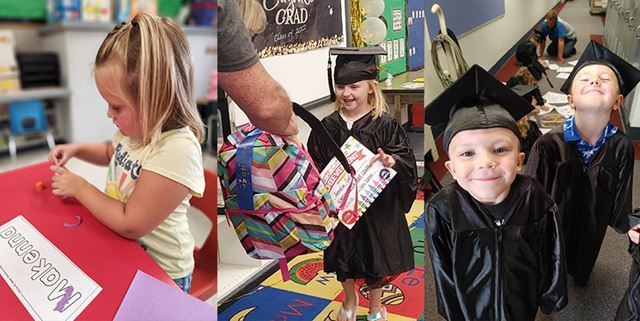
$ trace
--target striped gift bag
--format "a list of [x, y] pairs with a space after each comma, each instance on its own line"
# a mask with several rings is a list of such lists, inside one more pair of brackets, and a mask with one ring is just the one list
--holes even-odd
[[[247, 254], [256, 259], [279, 259], [284, 281], [289, 279], [285, 260], [306, 253], [322, 251], [328, 247], [333, 237], [333, 227], [329, 214], [336, 209], [330, 194], [322, 181], [318, 170], [308, 153], [296, 136], [279, 136], [265, 132], [251, 124], [246, 124], [230, 135], [219, 149], [218, 168], [227, 214]], [[310, 124], [313, 129], [326, 134], [326, 138], [332, 140], [317, 118], [300, 106], [294, 103], [294, 112]], [[336, 155], [349, 173], [353, 171], [337, 145]]]

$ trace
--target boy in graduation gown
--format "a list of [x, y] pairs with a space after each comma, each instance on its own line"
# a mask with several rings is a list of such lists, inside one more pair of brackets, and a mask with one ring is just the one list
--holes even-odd
[[[448, 320], [484, 320], [521, 321], [534, 320], [539, 308], [546, 314], [562, 309], [567, 303], [563, 246], [556, 206], [536, 179], [516, 173], [522, 166], [524, 154], [519, 151], [519, 132], [514, 119], [519, 119], [532, 110], [533, 106], [475, 64], [471, 69], [426, 108], [424, 121], [433, 126], [448, 122], [444, 135], [444, 147], [450, 159], [444, 164], [456, 181], [440, 190], [427, 204], [425, 237], [432, 265], [439, 313]], [[426, 315], [434, 311], [424, 311]]]
[[598, 43], [591, 41], [561, 90], [568, 94], [569, 105], [575, 110], [575, 115], [567, 119], [563, 126], [556, 127], [538, 139], [532, 148], [527, 166], [526, 173], [538, 179], [557, 204], [561, 218], [567, 261], [567, 270], [576, 286], [586, 285], [597, 258], [608, 224], [619, 233], [625, 233], [629, 229], [628, 216], [631, 212], [631, 203], [634, 157], [634, 148], [629, 138], [610, 121], [610, 115], [621, 107], [625, 95], [634, 88], [640, 77], [640, 71]]

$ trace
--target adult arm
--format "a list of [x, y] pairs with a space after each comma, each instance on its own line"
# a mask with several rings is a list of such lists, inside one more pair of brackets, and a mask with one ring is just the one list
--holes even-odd
[[540, 40], [540, 41], [537, 45], [536, 53], [538, 54], [538, 58], [540, 58], [544, 53], [545, 48], [546, 44], [546, 37], [545, 37]]
[[564, 37], [559, 37], [558, 41], [557, 50], [557, 63], [560, 64], [564, 64], [564, 60], [563, 55], [564, 51], [565, 43]]
[[270, 76], [259, 61], [254, 64], [246, 68], [237, 71], [225, 72], [219, 72], [218, 79], [220, 85], [247, 115], [248, 117], [255, 126], [275, 134], [289, 135], [298, 133], [296, 120], [292, 110], [292, 103], [283, 87]]

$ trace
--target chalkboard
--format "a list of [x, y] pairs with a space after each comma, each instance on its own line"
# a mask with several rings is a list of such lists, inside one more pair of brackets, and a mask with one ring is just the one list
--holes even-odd
[[505, 14], [505, 0], [438, 0], [424, 0], [425, 5], [427, 25], [432, 41], [437, 35], [440, 29], [438, 18], [436, 14], [431, 12], [431, 7], [437, 3], [441, 8], [443, 12], [447, 27], [452, 30], [457, 37], [475, 29]]

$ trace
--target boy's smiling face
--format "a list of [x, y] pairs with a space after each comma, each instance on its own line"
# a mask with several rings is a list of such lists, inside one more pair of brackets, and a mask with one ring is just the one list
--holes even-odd
[[575, 76], [571, 86], [571, 90], [568, 99], [570, 106], [578, 111], [583, 112], [610, 113], [611, 110], [617, 110], [621, 105], [623, 101], [623, 97], [620, 93], [619, 83], [615, 74], [608, 66], [596, 64], [586, 66], [579, 70]]
[[494, 128], [467, 130], [459, 132], [453, 137], [449, 146], [449, 160], [444, 164], [460, 186], [472, 195], [479, 202], [490, 205], [498, 204], [506, 198], [517, 173], [521, 169], [525, 154], [519, 151], [519, 140], [511, 130], [505, 128], [498, 127]]

